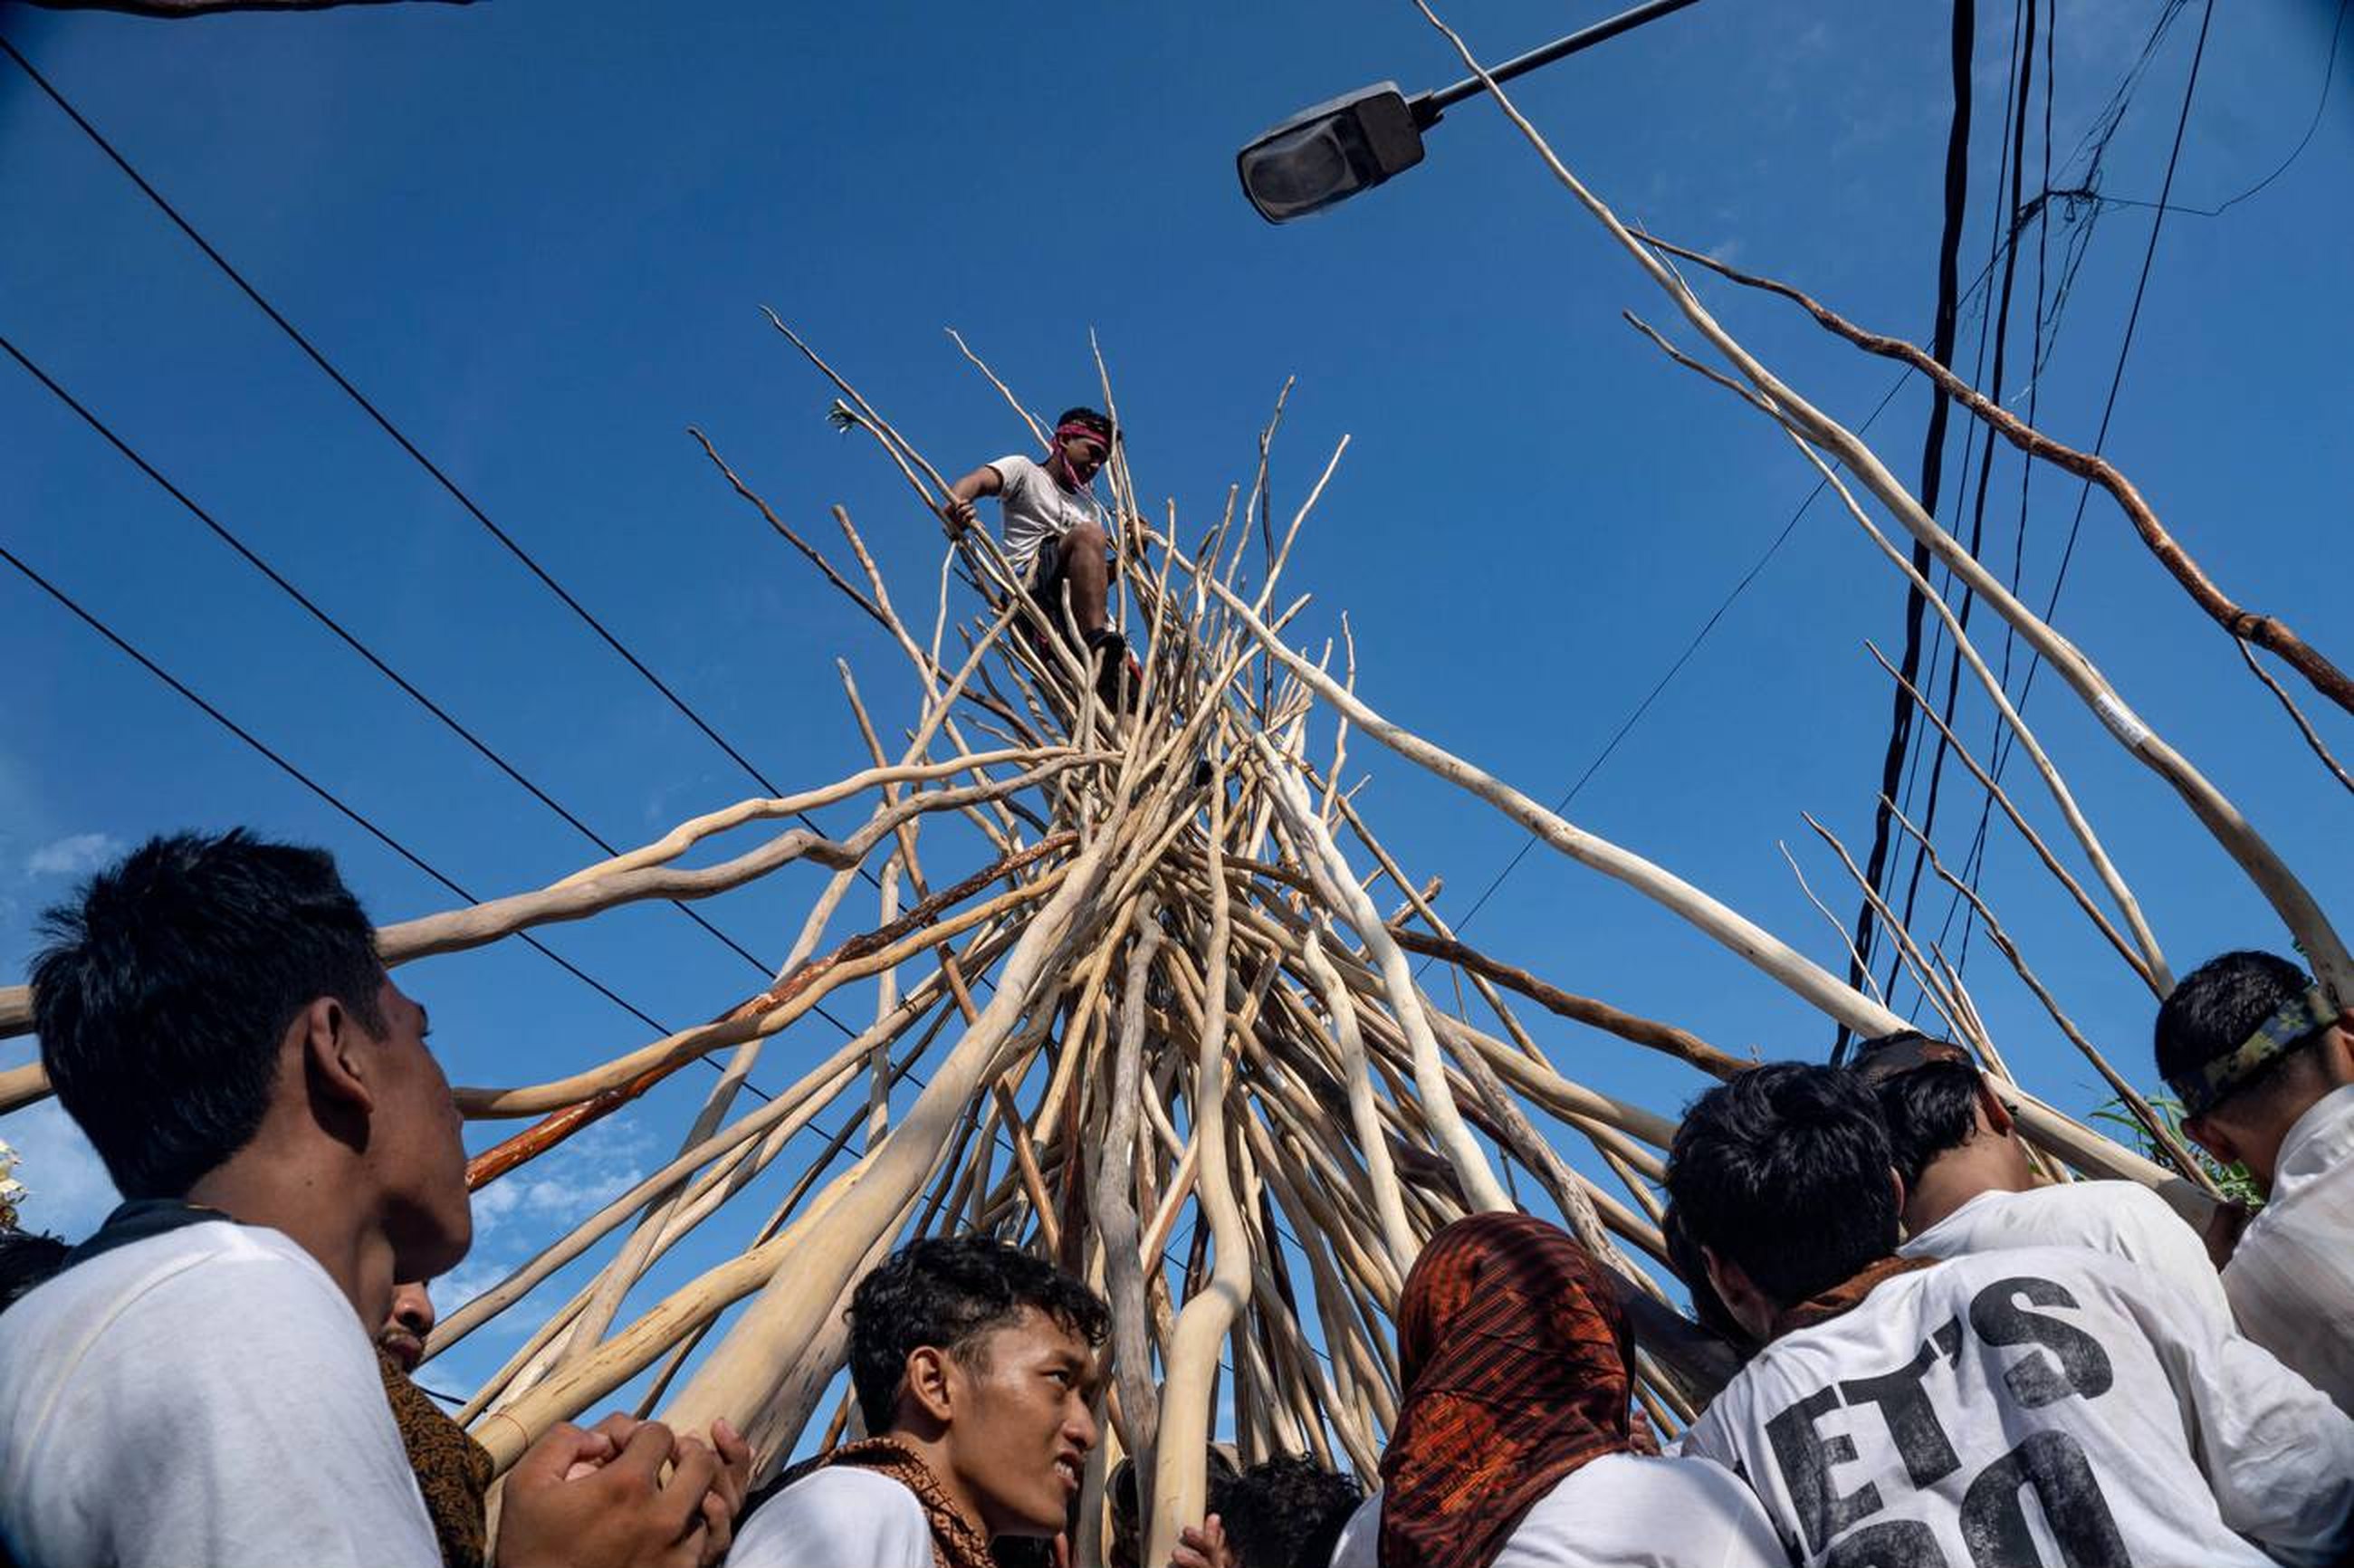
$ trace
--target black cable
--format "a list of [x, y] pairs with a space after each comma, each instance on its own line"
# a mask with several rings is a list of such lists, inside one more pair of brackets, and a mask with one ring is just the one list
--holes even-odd
[[[1755, 579], [1788, 539], [1796, 526], [1829, 482], [1819, 478], [1772, 541], [1696, 631], [1674, 661], [1552, 808], [1556, 814], [1565, 810], [1705, 641], [1734, 602]], [[1536, 842], [1533, 833], [1525, 838], [1505, 866], [1494, 876], [1453, 927], [1459, 935], [1521, 863]], [[1858, 431], [1868, 430], [1903, 385], [1910, 372], [1900, 373]], [[1417, 975], [1427, 969], [1435, 959], [1426, 958], [1416, 971]]]
[[[622, 853], [525, 775], [376, 654], [178, 487], [1, 333], [0, 347], [126, 459], [321, 624], [481, 755], [610, 857]], [[772, 969], [686, 904], [673, 900], [672, 906], [767, 977]], [[820, 1007], [813, 1009], [849, 1036], [856, 1033]]]
[[[2002, 210], [2015, 212], [2021, 204], [2037, 18], [2034, 0], [2023, 0], [2015, 15], [2010, 98], [2005, 108], [2012, 129], [1998, 175], [1998, 196]], [[1926, 847], [1936, 824], [1952, 724], [1961, 685], [1962, 644], [1957, 636], [1948, 653], [1942, 711], [1928, 772], [1925, 806], [1916, 817], [1921, 842], [1914, 845], [1903, 900], [1898, 915], [1898, 925], [1910, 931], [1928, 854]], [[1989, 399], [1999, 406], [2005, 397], [2009, 327], [2018, 265], [2017, 249], [2006, 247], [1995, 311], [1985, 322], [1991, 333], [1991, 366], [1982, 385]], [[1990, 484], [1999, 444], [1991, 429], [1985, 430], [1970, 501], [1971, 521], [1967, 548], [1973, 559], [1981, 558]], [[1977, 596], [1965, 584], [1956, 618], [1963, 635], [1967, 635]], [[2009, 178], [2007, 197], [2001, 192], [2003, 175]], [[1883, 995], [1893, 997], [1893, 978]], [[1971, 435], [1981, 434], [1973, 419]]]
[[[481, 900], [209, 703], [6, 547], [0, 545], [0, 558], [138, 664], [349, 821], [451, 893], [471, 905]], [[642, 1011], [526, 931], [515, 933], [520, 940], [661, 1036], [677, 1032]], [[742, 1086], [764, 1103], [774, 1097], [747, 1079]], [[716, 1072], [726, 1069], [705, 1055], [696, 1058]]]
[[[611, 632], [440, 468], [236, 269], [5, 37], [0, 37], [0, 48], [33, 81], [138, 188], [193, 243], [366, 414], [569, 609], [773, 799], [784, 793]], [[825, 832], [805, 811], [794, 815], [813, 832]], [[861, 865], [860, 873], [871, 885], [880, 886], [873, 873]]]
[[[186, 685], [5, 546], [0, 545], [0, 558], [135, 662], [374, 839], [451, 893], [471, 905], [481, 900], [357, 810]], [[666, 1037], [673, 1031], [548, 948], [526, 931], [519, 938], [643, 1024]]]
[[2157, 202], [2104, 196], [2086, 189], [2081, 194], [2103, 205], [2119, 207], [2149, 208], [2213, 218], [2266, 189], [2295, 164], [2309, 145], [2324, 114], [2334, 78], [2339, 43], [2349, 11], [2354, 9], [2354, 0], [2341, 0], [2326, 57], [2324, 79], [2315, 110], [2303, 134], [2290, 154], [2271, 172], [2243, 191], [2211, 208], [2168, 204], [2162, 197]]
[[[2175, 177], [2213, 13], [2213, 0], [2207, 0], [2159, 196], [2112, 379], [2091, 451], [2095, 456], [2102, 454], [2119, 395], [2167, 211], [2166, 202]], [[2054, 613], [2069, 571], [2092, 486], [2088, 479], [2083, 482], [2060, 562], [2041, 618], [2049, 621]], [[2022, 715], [2042, 662], [2040, 652], [2031, 653], [2017, 705]], [[2014, 747], [1999, 746], [1991, 772], [1999, 783]]]
[[[1944, 211], [1937, 260], [1936, 300], [1930, 355], [1939, 366], [1951, 366], [1959, 303], [1959, 250], [1966, 225], [1976, 0], [1952, 0], [1950, 72], [1953, 101], [1944, 172]], [[1900, 792], [1913, 730], [1913, 698], [1901, 683], [1893, 692], [1890, 734], [1873, 811], [1873, 832], [1862, 875], [1868, 894], [1860, 901], [1849, 968], [1849, 986], [1861, 989], [1875, 946], [1874, 898], [1883, 881], [1893, 825], [1892, 802]], [[1934, 387], [1923, 446], [1918, 499], [1924, 512], [1934, 518], [1938, 509], [1951, 398], [1941, 383]], [[1917, 683], [1926, 599], [1924, 588], [1907, 582], [1900, 662], [1901, 682]], [[1936, 563], [1925, 541], [1915, 539], [1910, 555], [1914, 570], [1926, 579]], [[1842, 1059], [1850, 1033], [1843, 1022], [1837, 1030], [1830, 1060]]]
[[[2037, 278], [2031, 344], [2031, 374], [2026, 391], [2025, 424], [2038, 429], [2041, 375], [2046, 351], [2046, 298], [2050, 227], [2047, 220], [2038, 225]], [[2057, 6], [2045, 16], [2041, 187], [2046, 194], [2051, 190], [2053, 106], [2055, 102]], [[2009, 588], [2015, 599], [2020, 595], [2023, 581], [2025, 541], [2032, 484], [2038, 466], [2032, 460], [2022, 460]], [[1982, 795], [1978, 819], [1959, 877], [1975, 891], [1982, 871], [1993, 803], [1991, 793]], [[1942, 947], [1959, 910], [1964, 923], [1956, 959], [1957, 970], [1965, 971], [1977, 918], [1976, 906], [1966, 906], [1958, 889], [1949, 894], [1937, 940]], [[2002, 660], [1998, 674], [1999, 687], [2009, 692], [2017, 641], [2016, 628], [2004, 621]], [[1999, 714], [1991, 718], [1996, 744], [2006, 728]], [[2014, 213], [2014, 232], [2021, 219]]]

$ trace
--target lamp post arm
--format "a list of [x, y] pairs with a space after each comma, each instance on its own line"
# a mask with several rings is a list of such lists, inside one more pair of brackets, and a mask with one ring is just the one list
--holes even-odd
[[[1695, 4], [1697, 0], [1649, 0], [1619, 14], [1515, 58], [1492, 69], [1489, 74], [1497, 83], [1504, 82], [1607, 40], [1654, 19]], [[1445, 110], [1479, 93], [1483, 86], [1476, 75], [1442, 89], [1421, 94], [1408, 101], [1418, 129], [1438, 122]]]

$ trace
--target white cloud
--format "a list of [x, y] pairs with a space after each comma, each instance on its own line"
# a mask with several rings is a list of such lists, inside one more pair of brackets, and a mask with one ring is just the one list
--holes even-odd
[[[542, 1248], [643, 1179], [657, 1140], [625, 1114], [598, 1122], [566, 1142], [472, 1194], [474, 1245], [462, 1264], [432, 1286], [436, 1308], [443, 1317], [505, 1277]], [[524, 1313], [509, 1312], [482, 1331], [493, 1335], [518, 1335], [537, 1325]]]
[[94, 1149], [53, 1097], [0, 1119], [0, 1139], [12, 1146], [20, 1160], [16, 1174], [29, 1194], [19, 1206], [19, 1221], [26, 1229], [54, 1233], [70, 1241], [80, 1241], [96, 1228], [121, 1200]]
[[34, 876], [82, 876], [96, 871], [119, 856], [126, 847], [122, 841], [103, 832], [85, 832], [59, 838], [37, 847], [27, 860], [27, 874]]
[[446, 1317], [504, 1278], [512, 1268], [511, 1265], [493, 1262], [486, 1258], [472, 1258], [450, 1274], [432, 1283], [431, 1295], [438, 1316]]

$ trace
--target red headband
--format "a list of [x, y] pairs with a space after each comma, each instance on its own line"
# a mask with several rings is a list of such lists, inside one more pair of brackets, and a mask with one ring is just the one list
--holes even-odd
[[1055, 433], [1057, 439], [1076, 439], [1092, 440], [1104, 445], [1108, 455], [1112, 441], [1106, 432], [1089, 424], [1073, 419], [1058, 426]]

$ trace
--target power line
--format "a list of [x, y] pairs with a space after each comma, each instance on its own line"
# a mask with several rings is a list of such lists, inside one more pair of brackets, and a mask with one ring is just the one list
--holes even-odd
[[[2167, 202], [2176, 174], [2213, 13], [2213, 0], [2207, 0], [2158, 203], [2110, 385], [2091, 451], [2101, 455], [2118, 399], [2168, 207]], [[2042, 615], [2047, 621], [2053, 616], [2067, 577], [2092, 487], [2090, 480], [2083, 482], [2063, 550]], [[2042, 662], [2040, 652], [2031, 655], [2017, 706], [2023, 713]], [[1998, 783], [2015, 747], [2002, 744], [2009, 738], [2007, 731], [1998, 740], [1992, 772]]]
[[[0, 48], [28, 77], [191, 242], [427, 473], [586, 625], [773, 799], [784, 793], [589, 611], [482, 508], [244, 277], [8, 39], [0, 36]], [[794, 813], [811, 831], [825, 832], [807, 812]], [[859, 874], [873, 885], [880, 885], [873, 873], [862, 865]]]
[[[143, 473], [320, 623], [472, 747], [609, 856], [619, 855], [620, 850], [515, 768], [470, 729], [408, 680], [166, 477], [99, 417], [1, 333], [0, 347]], [[769, 966], [686, 904], [673, 900], [673, 906], [765, 975], [771, 973]], [[821, 1008], [815, 1010], [848, 1035], [856, 1033]]]
[[[2002, 122], [2009, 127], [1996, 174], [1993, 206], [1998, 228], [1988, 243], [1999, 244], [2000, 221], [2021, 207], [2038, 12], [2033, 0], [2026, 0], [2014, 10], [2011, 57]], [[1914, 810], [1912, 799], [1914, 777], [1907, 777], [1904, 810], [1918, 822], [1923, 844], [1935, 831], [1948, 748], [1946, 737], [1961, 692], [1962, 640], [1967, 633], [1978, 596], [1965, 582], [1961, 589], [1956, 634], [1946, 651], [1941, 720], [1927, 771], [1925, 809]], [[2019, 267], [2019, 250], [2015, 247], [2003, 249], [1996, 309], [1981, 313], [1978, 349], [1973, 380], [1996, 405], [2005, 402], [2010, 314]], [[1966, 549], [1973, 558], [1982, 558], [1988, 507], [1999, 444], [1993, 430], [1974, 418], [1967, 424], [1963, 463], [1965, 482], [1956, 503], [1955, 534], [1964, 507], [1969, 510], [1970, 523]], [[1914, 845], [1897, 926], [1910, 930], [1928, 855]], [[1902, 955], [1892, 955], [1882, 994], [1895, 996]], [[1916, 735], [1914, 774], [1926, 739]], [[1974, 445], [1978, 460], [1974, 484], [1968, 471]]]
[[[16, 555], [0, 544], [0, 558], [151, 674], [373, 838], [468, 905], [480, 903], [476, 896], [205, 699]], [[526, 931], [515, 933], [520, 940], [661, 1036], [677, 1032], [652, 1016]], [[763, 1102], [771, 1102], [771, 1095], [747, 1080], [741, 1086]], [[715, 1071], [726, 1072], [721, 1065], [705, 1056], [696, 1058]]]
[[[480, 903], [476, 896], [207, 700], [2, 544], [0, 559], [151, 674], [374, 839], [453, 895], [470, 904]], [[674, 1032], [525, 931], [519, 938], [642, 1023], [665, 1036]]]
[[[1925, 621], [1935, 559], [1926, 539], [1915, 537], [1909, 549], [1914, 581], [1905, 583], [1898, 679], [1891, 694], [1890, 725], [1873, 809], [1872, 837], [1864, 865], [1847, 980], [1851, 990], [1865, 984], [1875, 943], [1876, 909], [1892, 845], [1893, 803], [1904, 785], [1914, 728], [1911, 686], [1919, 682]], [[1929, 357], [1939, 366], [1950, 367], [1955, 355], [1960, 299], [1958, 268], [1967, 219], [1976, 25], [1976, 0], [1953, 0], [1949, 35], [1950, 110], [1943, 170], [1941, 234], [1936, 254], [1935, 308]], [[1935, 383], [1924, 431], [1917, 496], [1923, 512], [1934, 520], [1939, 509], [1951, 400], [1943, 384]], [[1830, 1060], [1840, 1062], [1849, 1044], [1850, 1029], [1843, 1022], [1837, 1025]]]
[[2325, 73], [2315, 110], [2302, 136], [2282, 163], [2250, 186], [2211, 208], [2166, 203], [2162, 195], [2158, 202], [2105, 196], [2089, 187], [2052, 194], [2087, 199], [2100, 205], [2115, 207], [2147, 208], [2214, 218], [2269, 187], [2298, 160], [2309, 145], [2321, 121], [2332, 86], [2344, 25], [2354, 0], [2341, 0], [2325, 58]]
[[[1819, 479], [1766, 550], [1759, 556], [1689, 641], [1681, 652], [1552, 808], [1555, 814], [1564, 811], [1706, 640], [1735, 601], [1758, 577], [1788, 539], [1796, 526], [1829, 482]], [[1533, 833], [1526, 835], [1511, 859], [1480, 893], [1453, 928], [1460, 934], [1525, 857], [1536, 841]], [[1858, 430], [1868, 430], [1905, 383], [1910, 372], [1900, 373]], [[1436, 959], [1426, 958], [1416, 973], [1427, 969]]]

